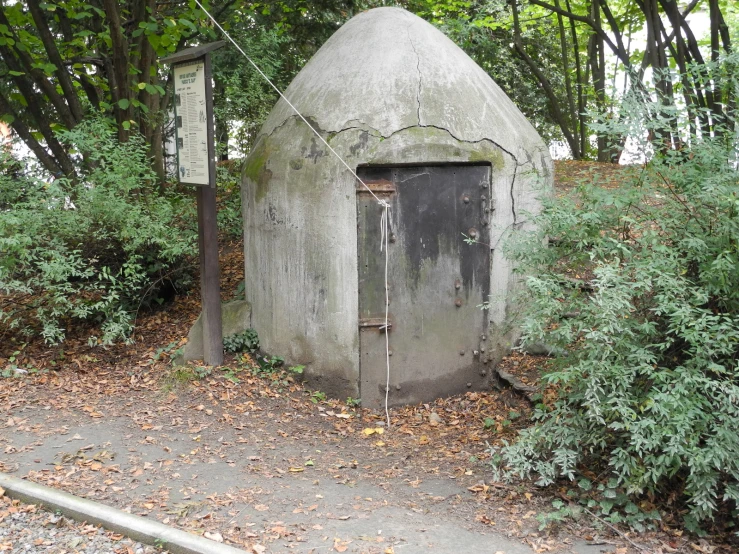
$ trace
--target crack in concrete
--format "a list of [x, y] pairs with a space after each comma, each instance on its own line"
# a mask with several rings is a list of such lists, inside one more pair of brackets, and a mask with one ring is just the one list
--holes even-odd
[[[327, 135], [332, 135], [336, 136], [346, 131], [353, 130], [367, 131], [374, 136], [384, 138], [380, 132], [372, 127], [367, 125], [363, 126], [356, 126], [356, 125], [345, 127], [337, 131], [332, 131], [321, 128], [313, 116], [304, 116], [309, 122], [309, 127], [310, 127], [325, 139]], [[284, 119], [280, 124], [276, 126], [268, 133], [258, 135], [257, 142], [264, 137], [269, 138], [280, 129], [292, 120], [296, 120], [303, 122], [300, 116], [293, 114]]]
[[[423, 125], [409, 125], [399, 129], [387, 135], [383, 135], [380, 131], [368, 125], [360, 126], [354, 125], [342, 128], [337, 131], [327, 130], [320, 127], [312, 116], [304, 116], [307, 120], [311, 122], [312, 127], [322, 135], [332, 134], [336, 136], [346, 131], [353, 130], [359, 130], [366, 131], [385, 140], [392, 138], [395, 135], [407, 130], [414, 128], [430, 128], [439, 130], [444, 132], [459, 142], [470, 144], [479, 144], [484, 142], [488, 142], [510, 157], [514, 162], [517, 169], [525, 164], [520, 164], [515, 154], [489, 138], [484, 138], [477, 140], [471, 140], [463, 139], [455, 135], [449, 130], [441, 126], [429, 124]], [[294, 119], [300, 120], [299, 116], [294, 114], [289, 116], [269, 133], [263, 136], [269, 137], [279, 129], [286, 125], [289, 120]], [[263, 135], [260, 135], [257, 140], [261, 139]]]
[[417, 59], [418, 82], [417, 101], [417, 112], [418, 126], [422, 126], [421, 121], [421, 115], [420, 111], [421, 107], [421, 100], [422, 78], [422, 73], [420, 67], [420, 56], [417, 51], [411, 37], [410, 30], [412, 24], [407, 27], [408, 39], [412, 49]]
[[[418, 100], [419, 118], [419, 124], [405, 127], [397, 130], [386, 136], [376, 129], [368, 125], [360, 126], [356, 125], [345, 127], [337, 131], [329, 131], [321, 128], [312, 116], [304, 116], [310, 123], [311, 127], [323, 136], [331, 134], [335, 137], [346, 131], [355, 130], [365, 131], [375, 136], [386, 140], [403, 131], [413, 128], [432, 128], [445, 132], [457, 141], [469, 144], [479, 144], [483, 142], [488, 142], [493, 145], [506, 154], [514, 161], [515, 168], [511, 182], [510, 187], [511, 208], [513, 219], [512, 227], [518, 224], [515, 203], [514, 189], [517, 175], [519, 171], [526, 163], [520, 163], [517, 157], [511, 152], [490, 139], [486, 138], [474, 141], [462, 139], [456, 136], [446, 128], [434, 125], [420, 125], [420, 96]], [[268, 137], [286, 124], [290, 119], [297, 119], [302, 121], [298, 115], [291, 115], [284, 120], [280, 125], [276, 127], [266, 136]], [[419, 69], [419, 96], [420, 94], [420, 71]], [[532, 163], [529, 159], [528, 163]]]
[[511, 208], [513, 217], [513, 221], [512, 225], [516, 226], [517, 220], [517, 216], [515, 206], [514, 187], [519, 166], [516, 162], [516, 169], [513, 174], [513, 179], [512, 177], [510, 188]]
[[503, 152], [509, 155], [514, 161], [517, 168], [519, 165], [517, 157], [511, 152], [489, 138], [484, 138], [477, 140], [468, 140], [457, 137], [448, 129], [435, 125], [428, 124], [426, 125], [409, 126], [398, 130], [383, 138], [387, 139], [400, 132], [414, 127], [425, 128], [431, 128], [443, 131], [459, 142], [470, 144], [479, 144], [483, 142], [488, 142], [496, 147]]

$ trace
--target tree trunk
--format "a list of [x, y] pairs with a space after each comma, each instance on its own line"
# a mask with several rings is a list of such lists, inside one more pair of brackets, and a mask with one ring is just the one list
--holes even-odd
[[[606, 110], [606, 83], [604, 41], [599, 34], [595, 33], [591, 35], [589, 46], [589, 62], [591, 67], [593, 87], [594, 87], [596, 105], [599, 113], [605, 114]], [[607, 162], [612, 161], [611, 151], [609, 147], [608, 138], [602, 135], [598, 135], [597, 142], [597, 160], [600, 162]], [[591, 5], [591, 18], [597, 27], [601, 29], [601, 15], [600, 0], [592, 0]]]
[[129, 71], [129, 49], [127, 41], [123, 33], [119, 3], [115, 0], [103, 0], [103, 4], [106, 15], [111, 40], [112, 58], [111, 62], [112, 70], [108, 77], [115, 75], [115, 84], [117, 100], [115, 110], [118, 127], [118, 137], [121, 142], [127, 141], [130, 132], [122, 124], [132, 119], [133, 107], [130, 102], [131, 98]]
[[0, 111], [7, 114], [11, 115], [14, 119], [11, 125], [15, 131], [34, 154], [47, 171], [54, 175], [58, 175], [63, 173], [62, 168], [58, 165], [56, 161], [43, 147], [36, 139], [20, 117], [15, 113], [10, 104], [0, 90]]
[[[565, 78], [565, 86], [566, 90], [568, 107], [569, 109], [568, 114], [573, 130], [573, 143], [579, 147], [581, 142], [579, 134], [583, 132], [583, 128], [578, 125], [579, 119], [575, 106], [571, 75], [570, 73], [567, 37], [564, 24], [563, 16], [558, 13], [557, 18], [560, 37], [560, 44], [562, 60], [562, 66]], [[572, 152], [573, 159], [578, 160], [582, 159], [583, 153], [579, 148]], [[555, 5], [559, 8], [559, 0], [555, 0]]]

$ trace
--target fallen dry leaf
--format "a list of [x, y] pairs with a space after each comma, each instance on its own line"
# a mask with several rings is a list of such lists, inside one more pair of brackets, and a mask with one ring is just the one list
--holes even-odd
[[343, 541], [338, 538], [335, 538], [334, 541], [333, 549], [337, 552], [344, 552], [347, 550], [348, 546], [352, 541], [351, 540]]
[[380, 427], [376, 427], [378, 428], [364, 428], [362, 432], [367, 436], [369, 436], [375, 434], [382, 434], [384, 433], [384, 429]]
[[221, 543], [224, 541], [223, 537], [220, 533], [216, 532], [211, 533], [207, 531], [204, 533], [204, 537], [213, 541]]

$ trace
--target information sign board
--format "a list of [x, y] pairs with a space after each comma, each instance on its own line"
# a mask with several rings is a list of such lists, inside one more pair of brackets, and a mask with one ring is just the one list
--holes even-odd
[[205, 59], [201, 59], [174, 65], [174, 88], [178, 178], [181, 183], [204, 185], [210, 185], [208, 130], [208, 99], [206, 93], [206, 82]]
[[214, 134], [213, 94], [210, 53], [223, 46], [224, 40], [186, 49], [162, 58], [161, 62], [173, 65], [177, 163], [177, 174], [180, 183], [198, 185], [196, 189], [203, 317], [202, 334], [204, 360], [206, 364], [217, 366], [223, 363], [222, 321], [220, 291], [220, 277], [216, 193], [216, 176]]

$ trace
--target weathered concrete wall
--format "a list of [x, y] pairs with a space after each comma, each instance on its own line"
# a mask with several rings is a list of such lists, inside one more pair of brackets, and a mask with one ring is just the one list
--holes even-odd
[[[360, 14], [341, 28], [300, 72], [285, 94], [351, 167], [365, 165], [489, 162], [492, 168], [493, 211], [488, 236], [480, 239], [492, 246], [490, 345], [509, 346], [510, 335], [505, 325], [509, 292], [516, 285], [499, 246], [507, 233], [526, 224], [526, 213], [535, 213], [539, 207], [532, 190], [540, 180], [551, 183], [551, 162], [547, 149], [532, 126], [484, 72], [454, 44], [425, 21], [399, 8], [381, 8]], [[252, 304], [252, 321], [266, 350], [285, 356], [287, 362], [307, 365], [306, 377], [322, 390], [336, 395], [357, 397], [359, 372], [356, 184], [353, 176], [293, 113], [284, 101], [279, 102], [269, 117], [245, 166], [242, 190], [245, 224], [246, 299]]]

